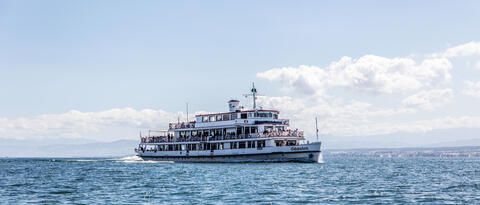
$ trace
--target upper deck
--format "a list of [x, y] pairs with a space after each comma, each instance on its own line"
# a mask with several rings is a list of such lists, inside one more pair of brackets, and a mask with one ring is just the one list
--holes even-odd
[[222, 113], [202, 114], [194, 116], [196, 120], [192, 122], [185, 122], [169, 123], [169, 130], [191, 130], [207, 128], [230, 127], [248, 125], [270, 124], [281, 125], [289, 125], [289, 119], [278, 119], [279, 113], [277, 110], [245, 110], [241, 111], [229, 112]]

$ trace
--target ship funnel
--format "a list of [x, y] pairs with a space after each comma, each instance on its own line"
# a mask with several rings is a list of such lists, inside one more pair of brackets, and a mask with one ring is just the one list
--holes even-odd
[[239, 101], [237, 100], [230, 100], [229, 102], [228, 100], [229, 110], [231, 112], [235, 112], [240, 110]]

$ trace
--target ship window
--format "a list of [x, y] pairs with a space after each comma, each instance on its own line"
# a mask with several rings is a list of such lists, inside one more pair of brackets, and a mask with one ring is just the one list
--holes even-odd
[[237, 119], [237, 113], [233, 113], [229, 116], [231, 116], [231, 120], [233, 120]]
[[265, 147], [265, 140], [259, 140], [261, 141], [257, 141], [257, 147]]
[[254, 114], [255, 113], [248, 113], [248, 118], [253, 118]]
[[288, 140], [287, 142], [287, 146], [295, 146], [296, 145], [296, 141], [294, 140]]
[[257, 133], [257, 127], [251, 127], [251, 133]]
[[222, 121], [222, 115], [217, 115], [216, 117], [216, 121]]
[[247, 119], [247, 113], [241, 113], [241, 119]]
[[255, 141], [248, 141], [247, 146], [247, 148], [255, 148]]
[[245, 142], [237, 142], [239, 143], [238, 146], [239, 149], [244, 149], [246, 146]]
[[224, 121], [229, 120], [230, 120], [230, 115], [228, 114], [224, 114], [223, 116], [223, 120], [226, 120]]
[[278, 119], [278, 114], [273, 114], [273, 118], [276, 119]]
[[203, 116], [203, 122], [209, 122], [209, 117], [207, 116]]
[[209, 120], [210, 122], [214, 122], [216, 118], [214, 117], [216, 116], [210, 116]]
[[283, 144], [284, 144], [282, 140], [275, 140], [276, 147], [277, 146], [283, 146]]

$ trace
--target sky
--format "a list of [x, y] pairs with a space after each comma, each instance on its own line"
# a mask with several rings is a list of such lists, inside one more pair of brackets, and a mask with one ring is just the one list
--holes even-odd
[[[243, 97], [254, 81], [260, 94], [259, 102], [262, 107], [279, 109], [284, 118], [290, 118], [292, 126], [305, 130], [309, 139], [313, 140], [314, 120], [318, 116], [321, 137], [332, 144], [359, 142], [362, 147], [378, 143], [386, 146], [405, 145], [406, 141], [426, 144], [474, 138], [480, 139], [480, 13], [480, 2], [476, 1], [204, 1], [47, 1], [0, 0], [0, 139], [33, 139], [37, 140], [80, 139], [102, 141], [112, 141], [122, 139], [137, 139], [139, 131], [165, 128], [168, 122], [186, 118], [185, 103], [189, 103], [190, 112], [221, 112], [227, 110], [227, 100], [238, 99], [248, 107], [250, 100]], [[453, 133], [445, 136], [439, 132]]]

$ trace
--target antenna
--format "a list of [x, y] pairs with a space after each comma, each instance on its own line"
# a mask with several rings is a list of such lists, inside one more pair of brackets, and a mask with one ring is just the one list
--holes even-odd
[[318, 126], [318, 122], [317, 117], [315, 117], [316, 131], [316, 137], [317, 143], [319, 141], [318, 134], [319, 131]]
[[188, 124], [189, 120], [189, 108], [188, 110], [189, 106], [188, 102], [186, 102], [186, 109], [187, 121]]

